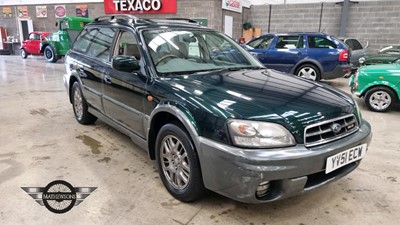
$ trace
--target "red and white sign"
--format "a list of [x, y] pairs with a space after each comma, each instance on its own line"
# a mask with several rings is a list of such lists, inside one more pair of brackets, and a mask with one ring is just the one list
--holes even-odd
[[66, 10], [65, 5], [55, 5], [55, 17], [58, 18], [62, 18], [66, 16]]
[[158, 14], [177, 13], [177, 0], [104, 0], [104, 8], [106, 14]]
[[241, 0], [222, 0], [222, 8], [228, 10], [237, 12], [242, 13], [242, 4]]

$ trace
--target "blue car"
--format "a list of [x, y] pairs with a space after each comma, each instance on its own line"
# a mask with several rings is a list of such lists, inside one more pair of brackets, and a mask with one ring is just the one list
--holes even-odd
[[317, 81], [321, 79], [333, 79], [345, 76], [351, 72], [351, 65], [349, 62], [349, 51], [344, 43], [333, 36], [321, 33], [286, 33], [282, 34], [266, 34], [253, 39], [244, 44], [242, 46], [262, 62], [266, 67], [280, 71], [290, 73], [309, 79]]

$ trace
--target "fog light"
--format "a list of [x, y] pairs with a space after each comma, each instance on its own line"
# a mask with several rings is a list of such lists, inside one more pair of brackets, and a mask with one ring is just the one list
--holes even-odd
[[261, 182], [257, 187], [256, 193], [257, 197], [262, 197], [268, 195], [270, 191], [270, 182], [268, 181], [263, 181], [265, 182]]

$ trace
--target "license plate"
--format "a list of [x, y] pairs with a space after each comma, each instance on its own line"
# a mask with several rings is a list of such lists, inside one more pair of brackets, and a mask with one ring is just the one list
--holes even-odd
[[327, 174], [335, 170], [353, 162], [361, 159], [366, 155], [367, 149], [367, 144], [363, 144], [358, 146], [357, 146], [339, 153], [334, 155], [327, 158], [326, 163], [326, 168], [325, 173]]

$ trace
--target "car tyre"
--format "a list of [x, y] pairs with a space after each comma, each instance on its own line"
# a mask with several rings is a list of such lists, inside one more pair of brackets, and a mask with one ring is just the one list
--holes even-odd
[[376, 87], [372, 88], [366, 92], [364, 99], [366, 105], [369, 110], [377, 112], [385, 112], [389, 111], [393, 104], [396, 100], [394, 92], [389, 88], [387, 87], [379, 86], [381, 87]]
[[183, 202], [192, 202], [199, 199], [205, 194], [206, 190], [204, 186], [198, 157], [194, 145], [193, 145], [189, 136], [179, 125], [169, 123], [163, 126], [158, 133], [156, 141], [156, 158], [159, 174], [164, 185], [170, 194], [177, 199]]
[[80, 85], [78, 82], [74, 82], [74, 83], [72, 87], [72, 91], [71, 96], [73, 108], [76, 120], [81, 124], [87, 125], [88, 124], [92, 124], [98, 119], [88, 111], [88, 105], [83, 95], [81, 90]]
[[21, 57], [24, 59], [26, 59], [28, 57], [28, 53], [25, 51], [27, 50], [21, 49], [20, 52]]
[[50, 45], [46, 46], [46, 47], [44, 51], [44, 56], [47, 61], [53, 63], [57, 62], [57, 60], [58, 60], [56, 55], [55, 52], [54, 48]]
[[295, 75], [308, 79], [316, 81], [319, 81], [321, 78], [321, 74], [319, 70], [315, 65], [311, 64], [303, 64], [296, 70]]

